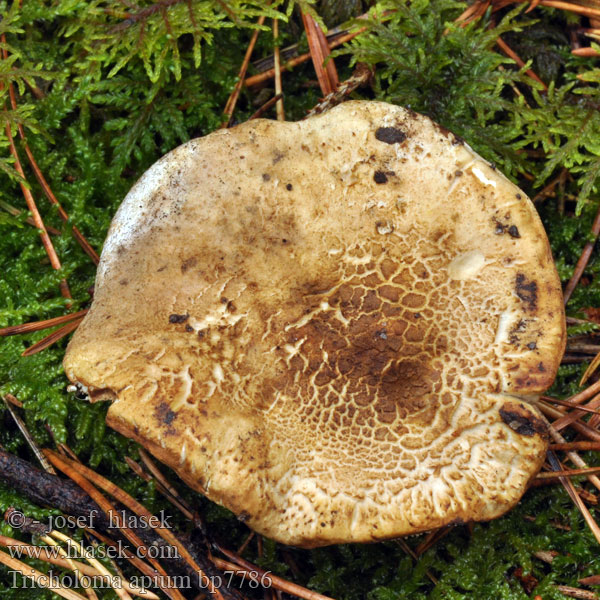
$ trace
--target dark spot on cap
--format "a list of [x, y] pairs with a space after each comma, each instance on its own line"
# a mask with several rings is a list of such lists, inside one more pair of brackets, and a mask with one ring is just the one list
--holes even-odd
[[224, 304], [227, 304], [229, 302], [228, 298], [227, 298], [224, 296], [220, 298], [220, 302]]
[[522, 198], [521, 194], [517, 193], [516, 196], [516, 198], [520, 200]]
[[270, 175], [266, 173], [265, 173], [263, 174], [262, 175], [262, 180], [266, 182], [270, 180]]
[[195, 256], [187, 259], [183, 261], [180, 268], [182, 273], [184, 273], [190, 268], [196, 265], [198, 260]]
[[499, 411], [502, 421], [518, 434], [531, 437], [537, 434], [544, 436], [548, 434], [544, 422], [528, 410], [523, 404], [511, 403], [506, 403]]
[[456, 170], [458, 171], [455, 171], [455, 176], [457, 177], [461, 177], [463, 174], [464, 173], [460, 170]]
[[194, 331], [193, 327], [192, 327], [188, 324], [186, 324], [185, 327], [185, 331], [188, 332], [192, 332]]
[[394, 127], [381, 127], [376, 130], [375, 135], [376, 139], [385, 143], [392, 144], [397, 143], [401, 143], [405, 141], [407, 137], [406, 133], [399, 129]]
[[382, 171], [376, 171], [373, 178], [376, 184], [383, 184], [387, 183], [388, 179], [386, 173]]
[[515, 225], [511, 225], [508, 229], [508, 232], [511, 237], [515, 238], [519, 238], [521, 237], [518, 229]]
[[536, 342], [531, 342], [527, 344], [527, 348], [530, 350], [534, 350], [537, 349], [537, 345]]
[[205, 330], [199, 330], [197, 336], [198, 334], [198, 338], [202, 339], [205, 335]]
[[545, 372], [546, 370], [542, 362], [540, 362], [537, 367], [539, 372]]
[[174, 324], [182, 323], [186, 321], [189, 317], [189, 314], [171, 314], [169, 317], [169, 323]]
[[173, 422], [177, 415], [165, 402], [161, 402], [156, 410], [156, 415], [159, 420], [164, 424], [169, 426]]
[[291, 191], [293, 188], [292, 184], [290, 183], [289, 182], [286, 186], [286, 189], [289, 191]]
[[518, 297], [528, 306], [525, 307], [531, 310], [535, 310], [537, 303], [537, 283], [534, 281], [528, 281], [525, 275], [519, 272], [516, 277], [515, 291]]

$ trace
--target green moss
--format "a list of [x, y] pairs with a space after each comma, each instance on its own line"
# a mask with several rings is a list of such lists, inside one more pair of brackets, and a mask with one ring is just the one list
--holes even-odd
[[[137, 177], [160, 156], [183, 141], [216, 130], [259, 13], [281, 18], [281, 44], [306, 43], [297, 11], [281, 3], [189, 1], [166, 3], [107, 1], [58, 0], [54, 2], [1, 3], [0, 33], [6, 34], [10, 58], [0, 62], [0, 82], [13, 81], [18, 91], [18, 110], [4, 112], [16, 136], [16, 124], [24, 124], [32, 151], [52, 188], [74, 222], [96, 249], [100, 250], [113, 213]], [[540, 8], [525, 16], [522, 7], [494, 14], [496, 28], [490, 28], [492, 16], [463, 28], [451, 23], [466, 6], [453, 0], [380, 1], [359, 24], [369, 29], [337, 54], [336, 64], [343, 80], [358, 60], [376, 67], [373, 89], [357, 91], [355, 97], [382, 99], [424, 112], [462, 137], [533, 197], [565, 169], [566, 175], [556, 197], [538, 203], [562, 280], [568, 280], [588, 235], [600, 200], [597, 187], [600, 159], [599, 70], [571, 55], [564, 27], [574, 19], [558, 11]], [[539, 580], [535, 592], [547, 599], [561, 597], [554, 584], [577, 585], [578, 578], [597, 573], [600, 566], [594, 539], [561, 487], [532, 489], [517, 508], [493, 523], [456, 528], [415, 562], [394, 542], [363, 546], [341, 546], [311, 551], [284, 549], [265, 540], [262, 559], [253, 543], [245, 555], [266, 568], [339, 599], [529, 598], [514, 572], [519, 567]], [[137, 458], [136, 445], [104, 426], [105, 406], [84, 404], [68, 394], [61, 366], [66, 340], [28, 359], [20, 357], [24, 349], [48, 333], [42, 332], [1, 340], [0, 349], [0, 393], [11, 392], [23, 401], [26, 425], [41, 445], [53, 445], [47, 425], [57, 441], [66, 441], [85, 462], [111, 479], [156, 511], [168, 507], [152, 485], [132, 476], [123, 457]], [[88, 306], [95, 269], [27, 169], [27, 178], [46, 223], [63, 232], [52, 238], [63, 265], [60, 273], [51, 269], [36, 230], [25, 223], [25, 212], [17, 218], [0, 211], [0, 327], [64, 314], [66, 303], [57, 290], [60, 279], [67, 277], [73, 296], [73, 311]], [[300, 119], [319, 99], [310, 62], [283, 76], [287, 118]], [[224, 510], [177, 483], [183, 495], [200, 510], [212, 530], [233, 548], [242, 543], [248, 529]], [[569, 304], [569, 314], [580, 317], [582, 308], [600, 305], [599, 262], [595, 253]], [[0, 132], [0, 200], [25, 209], [5, 134]], [[316, 5], [329, 27], [366, 9], [363, 2], [334, 0]], [[495, 48], [495, 40], [500, 34], [549, 85], [548, 94]], [[564, 396], [575, 393], [584, 365], [563, 365], [552, 393]], [[0, 485], [0, 512], [13, 504], [38, 519], [52, 514]], [[5, 414], [0, 441], [6, 449], [35, 461], [17, 430]], [[254, 112], [258, 91], [243, 91], [235, 117], [241, 122]], [[8, 600], [33, 597], [30, 590], [9, 589], [7, 569], [0, 569], [0, 595]], [[270, 55], [274, 46], [267, 19], [254, 56]], [[549, 565], [532, 556], [536, 550], [557, 550], [558, 557]], [[572, 335], [591, 332], [591, 326], [575, 326]], [[36, 590], [35, 598], [51, 598], [52, 594]], [[0, 533], [18, 535], [3, 523]], [[6, 85], [0, 98], [9, 107]], [[592, 453], [585, 458], [594, 465], [599, 458]], [[415, 548], [423, 537], [407, 540]], [[98, 592], [101, 598], [112, 598], [111, 592]], [[247, 588], [248, 597], [260, 597]]]

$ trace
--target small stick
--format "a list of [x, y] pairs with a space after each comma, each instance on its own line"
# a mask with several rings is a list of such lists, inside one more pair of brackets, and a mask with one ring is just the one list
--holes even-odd
[[557, 471], [539, 472], [535, 479], [551, 479], [561, 477], [571, 477], [583, 475], [590, 475], [600, 473], [600, 467], [591, 467], [589, 468], [581, 469], [565, 470]]
[[600, 350], [600, 345], [594, 344], [590, 344], [574, 342], [567, 345], [566, 350], [570, 352], [590, 354], [596, 355]]
[[557, 451], [600, 451], [600, 442], [580, 441], [576, 441], [572, 442], [550, 444], [550, 449]]
[[258, 583], [263, 582], [274, 588], [306, 600], [335, 600], [333, 599], [288, 581], [260, 568], [259, 567], [241, 559], [231, 562], [215, 557], [210, 558], [217, 568], [228, 571], [233, 571], [234, 575], [247, 577]]
[[594, 592], [573, 587], [569, 586], [560, 585], [556, 585], [555, 588], [563, 594], [579, 600], [598, 600], [598, 595]]
[[86, 598], [80, 594], [58, 584], [56, 585], [49, 581], [49, 575], [42, 573], [31, 567], [25, 563], [14, 558], [0, 550], [0, 563], [19, 573], [24, 577], [30, 578], [39, 586], [45, 588], [51, 588], [53, 592], [69, 600], [86, 600]]
[[599, 380], [584, 390], [567, 399], [567, 401], [573, 404], [580, 404], [591, 398], [599, 392], [600, 392], [600, 380]]
[[[75, 574], [78, 579], [81, 577], [81, 573], [75, 565], [73, 560], [69, 558], [68, 554], [66, 552], [53, 538], [48, 535], [44, 535], [39, 538], [49, 546], [53, 546], [58, 552], [68, 563], [70, 568]], [[90, 600], [98, 600], [98, 596], [92, 588], [87, 586], [83, 589]], [[127, 600], [131, 600], [130, 596]]]
[[[553, 427], [546, 418], [542, 414], [542, 418], [545, 422], [548, 428], [550, 434], [556, 443], [566, 444], [567, 443], [566, 439], [557, 431]], [[568, 458], [577, 466], [581, 468], [587, 468], [588, 466], [586, 462], [574, 451], [566, 451]], [[595, 475], [588, 475], [587, 477], [588, 481], [594, 485], [600, 491], [600, 479]]]
[[[245, 79], [244, 84], [249, 87], [265, 82], [273, 78], [275, 74], [275, 68], [273, 68]], [[367, 29], [365, 28], [361, 28], [356, 31], [348, 33], [340, 36], [331, 42], [328, 46], [332, 49], [345, 43], [353, 39]], [[311, 59], [311, 56], [310, 52], [298, 56], [281, 65], [280, 70], [283, 72], [288, 70]]]
[[193, 521], [197, 521], [197, 514], [194, 518], [194, 510], [181, 496], [177, 490], [171, 485], [163, 474], [152, 460], [146, 451], [140, 448], [138, 452], [142, 460], [152, 475], [165, 489], [172, 498], [177, 501], [178, 507], [187, 518]]
[[85, 309], [77, 312], [45, 320], [26, 323], [0, 329], [0, 337], [17, 335], [42, 330], [62, 324], [75, 319], [79, 319], [86, 315], [89, 309]]
[[[501, 37], [496, 38], [496, 43], [507, 56], [514, 60], [517, 65], [521, 68], [525, 67], [525, 62], [503, 41]], [[544, 91], [547, 91], [548, 89], [545, 83], [539, 78], [535, 72], [528, 68], [525, 72], [530, 77], [539, 83], [543, 86]]]
[[324, 34], [311, 15], [302, 12], [302, 18], [306, 33], [313, 64], [323, 96], [326, 96], [334, 92], [339, 84], [339, 79], [333, 61], [329, 60], [325, 66], [325, 62], [331, 53]]
[[[589, 510], [578, 494], [569, 478], [563, 476], [559, 476], [559, 480], [562, 484], [575, 504], [579, 509], [598, 543], [600, 544], [600, 529], [591, 514]], [[553, 452], [548, 451], [547, 456], [551, 467], [556, 471], [561, 471], [560, 464]]]
[[478, 0], [466, 8], [460, 16], [456, 18], [454, 22], [460, 23], [460, 22], [464, 21], [470, 17], [477, 12], [479, 8], [483, 3]]
[[[69, 221], [69, 216], [57, 199], [40, 169], [27, 142], [23, 126], [18, 122], [17, 128], [30, 164], [39, 183], [49, 201], [56, 206], [59, 216], [65, 223]], [[92, 247], [77, 227], [73, 225], [72, 228], [73, 235], [83, 249], [97, 266], [99, 262], [99, 256]], [[8, 85], [9, 96], [12, 109], [16, 111], [17, 109], [16, 97], [13, 84], [9, 82]], [[3, 48], [3, 56], [6, 61], [8, 55], [7, 50]], [[3, 43], [7, 43], [4, 34], [1, 37]]]
[[16, 397], [9, 393], [5, 394], [4, 399], [5, 400], [18, 408], [22, 409], [23, 407], [23, 403], [16, 398]]
[[[0, 199], [0, 207], [13, 216], [17, 217], [21, 215], [22, 211], [16, 208], [4, 201]], [[60, 231], [50, 226], [46, 226], [48, 233], [54, 235], [61, 235]], [[30, 225], [35, 227], [35, 223], [31, 217], [27, 217], [25, 221]]]
[[[77, 570], [89, 577], [96, 577], [101, 575], [99, 571], [84, 563], [72, 559], [58, 558], [55, 553], [45, 546], [37, 546], [25, 543], [16, 539], [0, 535], [0, 546], [18, 548], [19, 555], [26, 555], [29, 557], [47, 562], [63, 568], [71, 569], [71, 563], [75, 566]], [[121, 584], [131, 594], [152, 600], [159, 600], [158, 596], [149, 590], [134, 587], [129, 582], [122, 578]]]
[[[125, 559], [142, 573], [148, 577], [151, 582], [156, 577], [158, 571], [154, 569], [131, 552], [125, 548], [120, 548], [121, 553], [122, 552]], [[111, 547], [119, 548], [118, 544], [106, 536], [100, 534], [97, 530], [86, 528], [85, 530], [87, 534], [97, 539]], [[157, 582], [157, 586], [160, 587], [160, 586]]]
[[[419, 558], [411, 548], [402, 538], [396, 540], [397, 543], [407, 555], [409, 555], [415, 562], [418, 562]], [[437, 585], [438, 581], [427, 569], [426, 573], [428, 577], [434, 585]]]
[[595, 49], [591, 47], [584, 47], [580, 48], [572, 49], [571, 53], [576, 56], [585, 57], [595, 57], [600, 56], [600, 53]]
[[595, 414], [600, 414], [600, 411], [584, 406], [575, 405], [572, 403], [564, 400], [560, 400], [542, 395], [541, 399], [558, 405], [563, 406], [570, 408], [576, 408], [578, 410]]
[[280, 54], [279, 42], [277, 40], [279, 34], [278, 19], [273, 19], [273, 36], [276, 41], [274, 49], [275, 93], [281, 97], [276, 103], [276, 108], [277, 120], [284, 122], [285, 118], [283, 100], [281, 73]]
[[238, 549], [236, 554], [240, 555], [243, 554], [243, 553], [255, 535], [254, 531], [250, 531], [246, 538]]
[[311, 109], [303, 119], [309, 118], [314, 115], [322, 113], [345, 100], [350, 94], [358, 88], [368, 83], [373, 78], [373, 72], [365, 63], [358, 63], [351, 77], [339, 84], [336, 90], [324, 98], [315, 106]]
[[[150, 557], [146, 547], [137, 534], [124, 524], [118, 513], [112, 503], [107, 500], [105, 496], [98, 491], [76, 468], [82, 465], [60, 456], [56, 453], [46, 448], [45, 454], [55, 467], [64, 473], [78, 485], [89, 495], [130, 542], [143, 552], [148, 561], [165, 580], [168, 581], [168, 576], [161, 565], [154, 559]], [[185, 600], [178, 588], [165, 586], [160, 579], [159, 587], [168, 597], [174, 600]]]
[[593, 237], [593, 241], [587, 242], [584, 247], [580, 257], [575, 267], [573, 274], [566, 287], [564, 293], [564, 304], [567, 304], [581, 277], [588, 263], [597, 239], [600, 233], [600, 208], [599, 208], [593, 223], [591, 231]]
[[76, 329], [84, 318], [79, 318], [68, 323], [62, 327], [31, 346], [24, 351], [20, 356], [29, 356], [38, 353], [52, 345]]
[[[600, 10], [586, 7], [571, 3], [554, 0], [541, 0], [540, 3], [541, 5], [560, 9], [585, 15], [586, 16], [594, 18], [600, 18]], [[522, 1], [529, 1], [527, 0], [519, 0]]]
[[152, 481], [153, 479], [137, 462], [126, 455], [125, 460], [128, 465], [134, 473], [145, 481], [148, 482]]
[[586, 383], [587, 381], [596, 370], [600, 364], [600, 351], [592, 360], [586, 369], [581, 379], [579, 384], [580, 386]]
[[251, 115], [248, 120], [252, 120], [260, 117], [267, 111], [279, 100], [283, 98], [283, 94], [277, 94], [270, 99]]
[[534, 203], [554, 193], [554, 188], [559, 184], [564, 181], [567, 173], [567, 169], [563, 169], [560, 174], [549, 183], [534, 197], [531, 199]]
[[567, 316], [566, 319], [567, 325], [571, 325], [588, 324], [595, 325], [598, 327], [600, 326], [599, 324], [593, 321], [584, 319], [580, 319], [573, 317], [571, 317]]
[[[253, 33], [244, 57], [238, 76], [238, 80], [227, 102], [224, 110], [224, 114], [227, 118], [227, 121], [220, 127], [230, 127], [235, 109], [244, 81], [250, 61], [260, 30], [261, 29], [256, 28]], [[260, 27], [264, 24], [265, 16], [261, 15], [258, 20], [257, 27]]]
[[[146, 518], [150, 524], [160, 520], [132, 497], [110, 481], [82, 464], [60, 456], [47, 448], [44, 453], [54, 465], [65, 473], [69, 470], [74, 472], [67, 473], [71, 477], [75, 475], [79, 475], [78, 479], [73, 479], [81, 486], [79, 479], [84, 478], [103, 489], [137, 515]], [[176, 547], [182, 557], [198, 574], [203, 584], [210, 593], [214, 594], [216, 598], [223, 600], [221, 593], [214, 586], [212, 582], [198, 565], [183, 544], [173, 534], [168, 528], [153, 525], [153, 530], [169, 544]], [[105, 498], [94, 489], [95, 493], [101, 496], [104, 502], [104, 507], [88, 489], [84, 488], [102, 508], [109, 505]], [[131, 535], [136, 535], [130, 530]], [[125, 527], [124, 533], [128, 531]], [[150, 563], [155, 566], [149, 558]]]
[[166, 489], [162, 483], [151, 476], [136, 462], [129, 457], [125, 457], [125, 460], [130, 468], [134, 471], [135, 474], [146, 481], [155, 481], [158, 491], [185, 516], [190, 520], [195, 522], [194, 514], [181, 503]]
[[[23, 180], [19, 183], [27, 205], [35, 225], [40, 231], [40, 237], [52, 266], [56, 270], [60, 270], [62, 267], [59, 259], [33, 197], [29, 189], [25, 184], [26, 178], [14, 141], [12, 134], [10, 121], [6, 120], [6, 131], [9, 144], [10, 150], [15, 162], [15, 169]], [[71, 299], [70, 291], [66, 279], [62, 279], [60, 285], [61, 293], [66, 299]], [[5, 60], [7, 57], [7, 51], [3, 47], [2, 54]], [[6, 39], [3, 33], [0, 39], [6, 45]], [[4, 83], [0, 82], [0, 90], [4, 90]], [[9, 85], [9, 95], [10, 93], [10, 83]]]
[[547, 563], [547, 564], [551, 564], [553, 561], [559, 554], [557, 551], [549, 550], [551, 551], [537, 551], [533, 552], [533, 555], [540, 560]]
[[50, 464], [37, 444], [29, 432], [25, 424], [13, 408], [5, 396], [3, 399], [6, 407], [32, 450], [46, 472], [56, 475], [56, 471]]
[[[592, 428], [586, 423], [576, 420], [570, 424], [571, 427], [592, 441], [600, 441], [600, 432], [599, 432]], [[565, 411], [556, 407], [550, 405], [543, 401], [538, 401], [536, 404], [541, 411], [547, 416], [553, 419], [560, 419], [566, 415]], [[566, 442], [563, 438], [561, 441]]]
[[[59, 531], [52, 531], [50, 535], [57, 539], [75, 547], [80, 554], [85, 557], [85, 559], [103, 575], [109, 578], [109, 582], [112, 575], [104, 565], [103, 565], [96, 559], [83, 549], [79, 543]], [[121, 586], [115, 586], [113, 589], [117, 595], [122, 600], [131, 600], [131, 597], [127, 591]]]
[[[561, 417], [552, 423], [556, 431], [563, 429], [578, 419], [585, 414], [581, 409], [575, 409]], [[594, 409], [600, 406], [600, 394], [597, 394], [586, 406], [586, 407]]]
[[442, 539], [448, 535], [453, 528], [454, 527], [449, 526], [441, 527], [437, 529], [430, 532], [422, 543], [418, 545], [415, 551], [416, 556], [419, 557], [423, 554], [435, 544]]
[[541, 0], [533, 0], [530, 5], [526, 10], [524, 14], [526, 14], [532, 11], [539, 5], [540, 1]]
[[[40, 238], [48, 256], [52, 267], [56, 270], [60, 270], [62, 267], [44, 223], [38, 210], [33, 197], [29, 189], [24, 182], [20, 182], [20, 186], [29, 210], [32, 214], [32, 217], [36, 227], [40, 230]], [[15, 162], [15, 169], [25, 181], [25, 174], [20, 161], [14, 140], [12, 135], [10, 123], [7, 120], [6, 127], [6, 132], [9, 143], [10, 150]], [[66, 280], [62, 279], [60, 285], [61, 293], [66, 299], [71, 299], [71, 295]]]

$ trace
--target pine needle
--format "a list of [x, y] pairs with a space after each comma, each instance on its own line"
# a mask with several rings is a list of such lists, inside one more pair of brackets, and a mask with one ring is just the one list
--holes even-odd
[[280, 52], [278, 39], [279, 35], [278, 19], [273, 19], [273, 36], [275, 40], [274, 55], [274, 64], [275, 90], [276, 96], [280, 97], [276, 104], [276, 108], [277, 120], [281, 121], [285, 120], [281, 75]]
[[30, 356], [40, 352], [52, 345], [75, 330], [79, 326], [83, 319], [83, 316], [68, 323], [31, 346], [24, 351], [20, 356]]
[[[571, 277], [564, 291], [564, 304], [566, 305], [580, 280], [586, 268], [593, 251], [597, 239], [600, 233], [600, 209], [599, 207], [591, 229], [592, 241], [588, 241], [585, 245]], [[598, 11], [599, 15], [600, 17], [600, 11]]]
[[51, 589], [53, 593], [55, 593], [68, 600], [86, 600], [86, 598], [78, 593], [58, 584], [49, 581], [49, 575], [40, 572], [21, 561], [14, 558], [0, 550], [0, 563], [19, 573], [24, 577], [32, 579], [39, 587]]
[[[295, 596], [304, 600], [335, 600], [333, 599], [288, 581], [238, 557], [230, 559], [235, 562], [231, 562], [215, 557], [210, 558], [217, 568], [227, 571], [231, 571], [234, 575], [251, 579], [257, 583], [270, 587]], [[221, 547], [220, 550], [231, 558], [232, 553], [227, 554]]]
[[316, 73], [323, 96], [327, 96], [335, 91], [339, 85], [339, 81], [336, 68], [332, 59], [328, 60], [330, 57], [330, 49], [326, 39], [322, 31], [312, 16], [302, 12], [302, 17], [307, 37], [314, 68]]
[[[574, 503], [580, 511], [598, 543], [600, 544], [600, 528], [592, 516], [589, 510], [578, 494], [569, 478], [559, 475], [559, 480], [565, 488]], [[552, 451], [548, 451], [547, 455], [549, 464], [557, 472], [561, 472], [560, 464]]]
[[82, 488], [100, 507], [127, 539], [147, 557], [149, 562], [163, 578], [159, 578], [159, 587], [167, 596], [173, 600], [185, 600], [183, 596], [179, 590], [173, 587], [168, 587], [163, 584], [163, 579], [168, 582], [168, 576], [161, 565], [154, 559], [150, 557], [146, 547], [140, 538], [129, 528], [122, 521], [118, 512], [111, 502], [107, 500], [105, 496], [98, 491], [90, 481], [80, 473], [78, 469], [83, 466], [77, 463], [59, 455], [51, 450], [45, 448], [44, 452], [47, 458], [51, 461], [53, 465], [64, 473]]
[[[85, 552], [81, 545], [76, 541], [61, 532], [54, 530], [50, 532], [51, 536], [72, 546], [82, 555], [83, 555], [90, 564], [92, 566], [111, 581], [113, 576], [104, 565], [103, 565], [96, 559], [87, 552]], [[113, 587], [113, 588], [118, 597], [122, 600], [131, 600], [131, 597], [125, 589], [120, 586]]]
[[264, 24], [265, 16], [261, 15], [258, 20], [257, 25], [257, 29], [254, 31], [245, 54], [243, 62], [238, 75], [238, 80], [227, 102], [224, 110], [224, 114], [227, 118], [227, 121], [220, 127], [230, 127], [233, 119], [233, 115], [244, 81], [253, 51], [260, 32], [259, 28]]
[[46, 472], [56, 475], [56, 471], [48, 461], [28, 430], [24, 422], [11, 406], [12, 402], [7, 399], [7, 395], [16, 400], [17, 399], [8, 394], [2, 398], [6, 407], [36, 457]]
[[88, 313], [88, 308], [80, 311], [62, 316], [44, 320], [31, 322], [13, 326], [7, 327], [0, 329], [0, 337], [16, 335], [37, 331], [53, 327], [76, 319], [80, 319]]
[[[72, 570], [73, 566], [84, 575], [91, 577], [100, 577], [101, 573], [94, 568], [86, 564], [73, 559], [59, 558], [48, 547], [28, 544], [20, 540], [0, 535], [0, 546], [17, 548], [21, 556], [26, 555], [30, 558], [43, 561], [60, 567]], [[158, 596], [149, 590], [145, 590], [131, 585], [128, 581], [122, 578], [121, 584], [130, 594], [151, 600], [159, 600]]]

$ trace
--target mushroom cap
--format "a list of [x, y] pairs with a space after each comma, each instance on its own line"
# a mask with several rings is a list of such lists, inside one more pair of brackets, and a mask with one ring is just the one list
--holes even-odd
[[501, 515], [516, 503], [544, 460], [548, 436], [539, 414], [529, 401], [553, 382], [566, 341], [561, 289], [544, 229], [529, 198], [450, 132], [412, 111], [380, 102], [347, 102], [322, 115], [296, 123], [256, 120], [185, 143], [155, 163], [129, 192], [113, 221], [99, 263], [93, 306], [70, 342], [63, 364], [69, 379], [86, 387], [92, 399], [113, 399], [106, 418], [110, 426], [141, 443], [197, 490], [233, 511], [254, 530], [289, 545], [311, 547], [333, 543], [373, 541], [427, 530], [454, 522], [487, 520]]

